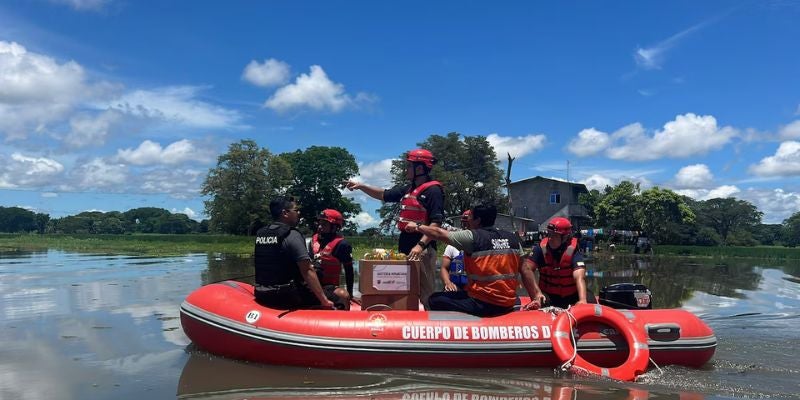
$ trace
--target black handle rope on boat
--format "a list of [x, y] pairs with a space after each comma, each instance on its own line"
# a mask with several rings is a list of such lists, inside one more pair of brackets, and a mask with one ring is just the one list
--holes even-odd
[[255, 273], [249, 275], [226, 278], [219, 280], [207, 283], [207, 285], [212, 284], [218, 283], [231, 280], [237, 281], [243, 279], [247, 278], [251, 278], [255, 276]]

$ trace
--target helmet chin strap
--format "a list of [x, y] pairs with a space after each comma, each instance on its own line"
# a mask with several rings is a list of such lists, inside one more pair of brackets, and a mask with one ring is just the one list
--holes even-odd
[[[414, 180], [419, 177], [422, 176], [428, 176], [429, 172], [424, 164], [415, 162], [414, 165]], [[423, 172], [422, 174], [418, 174], [417, 171], [417, 166], [422, 166]]]

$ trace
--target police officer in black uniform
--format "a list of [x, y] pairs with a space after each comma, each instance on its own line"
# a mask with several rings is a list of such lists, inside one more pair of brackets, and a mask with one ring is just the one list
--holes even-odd
[[295, 227], [299, 220], [299, 210], [293, 197], [278, 197], [270, 202], [270, 212], [275, 222], [257, 231], [255, 243], [255, 296], [257, 301], [266, 306], [279, 309], [306, 308], [318, 306], [327, 309], [333, 309], [334, 305], [325, 295], [307, 250], [304, 237]]

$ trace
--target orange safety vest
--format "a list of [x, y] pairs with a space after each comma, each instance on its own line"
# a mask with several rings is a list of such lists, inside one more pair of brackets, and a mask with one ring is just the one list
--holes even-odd
[[561, 256], [560, 260], [556, 261], [548, 246], [549, 238], [545, 238], [541, 241], [540, 245], [545, 261], [545, 265], [540, 267], [540, 272], [539, 287], [543, 292], [560, 296], [568, 296], [577, 292], [577, 286], [573, 274], [572, 262], [573, 256], [578, 247], [578, 240], [573, 237]]
[[419, 185], [410, 192], [403, 196], [400, 203], [401, 205], [397, 226], [402, 233], [409, 222], [414, 222], [418, 224], [425, 224], [428, 220], [428, 212], [419, 201], [417, 196], [430, 187], [435, 185], [442, 186], [439, 181], [432, 180]]
[[314, 234], [312, 237], [312, 256], [320, 255], [320, 272], [321, 270], [320, 283], [323, 285], [333, 285], [338, 286], [340, 282], [340, 277], [342, 265], [338, 258], [333, 255], [333, 251], [338, 244], [344, 239], [342, 236], [338, 236], [333, 239], [323, 248], [320, 244], [318, 234]]
[[485, 302], [505, 307], [513, 307], [516, 300], [516, 289], [518, 285], [518, 276], [520, 268], [519, 240], [515, 234], [493, 228], [472, 229], [473, 237], [473, 253], [464, 255], [465, 268], [468, 278], [467, 289], [469, 296]]

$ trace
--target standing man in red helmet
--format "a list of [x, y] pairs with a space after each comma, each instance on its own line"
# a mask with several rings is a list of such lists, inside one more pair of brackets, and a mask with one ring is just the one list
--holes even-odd
[[384, 189], [353, 181], [346, 181], [346, 187], [350, 190], [359, 190], [376, 199], [386, 202], [401, 202], [401, 209], [397, 225], [400, 232], [398, 251], [407, 254], [409, 261], [419, 263], [420, 277], [420, 300], [428, 310], [428, 298], [434, 291], [435, 277], [437, 272], [435, 268], [436, 256], [436, 242], [420, 232], [407, 232], [405, 228], [409, 222], [437, 227], [441, 225], [444, 217], [444, 197], [441, 183], [430, 178], [430, 172], [436, 161], [433, 154], [429, 150], [423, 149], [410, 150], [406, 155], [406, 174], [409, 184], [399, 185], [389, 189]]
[[[327, 298], [334, 302], [337, 309], [348, 309], [352, 298], [354, 278], [352, 247], [339, 232], [340, 232], [344, 224], [344, 219], [341, 213], [333, 209], [325, 209], [317, 216], [318, 222], [317, 232], [313, 235], [309, 244], [309, 253], [318, 272], [320, 282]], [[347, 291], [339, 286], [341, 273], [344, 268]]]
[[538, 288], [540, 292], [533, 295], [530, 303], [524, 307], [528, 309], [539, 308], [547, 301], [553, 306], [563, 308], [576, 304], [584, 304], [595, 300], [587, 298], [587, 290], [585, 278], [586, 269], [579, 248], [578, 240], [573, 235], [571, 222], [567, 219], [562, 217], [555, 217], [547, 225], [547, 236], [538, 245], [533, 247], [533, 254], [524, 261], [534, 270], [539, 270]]

